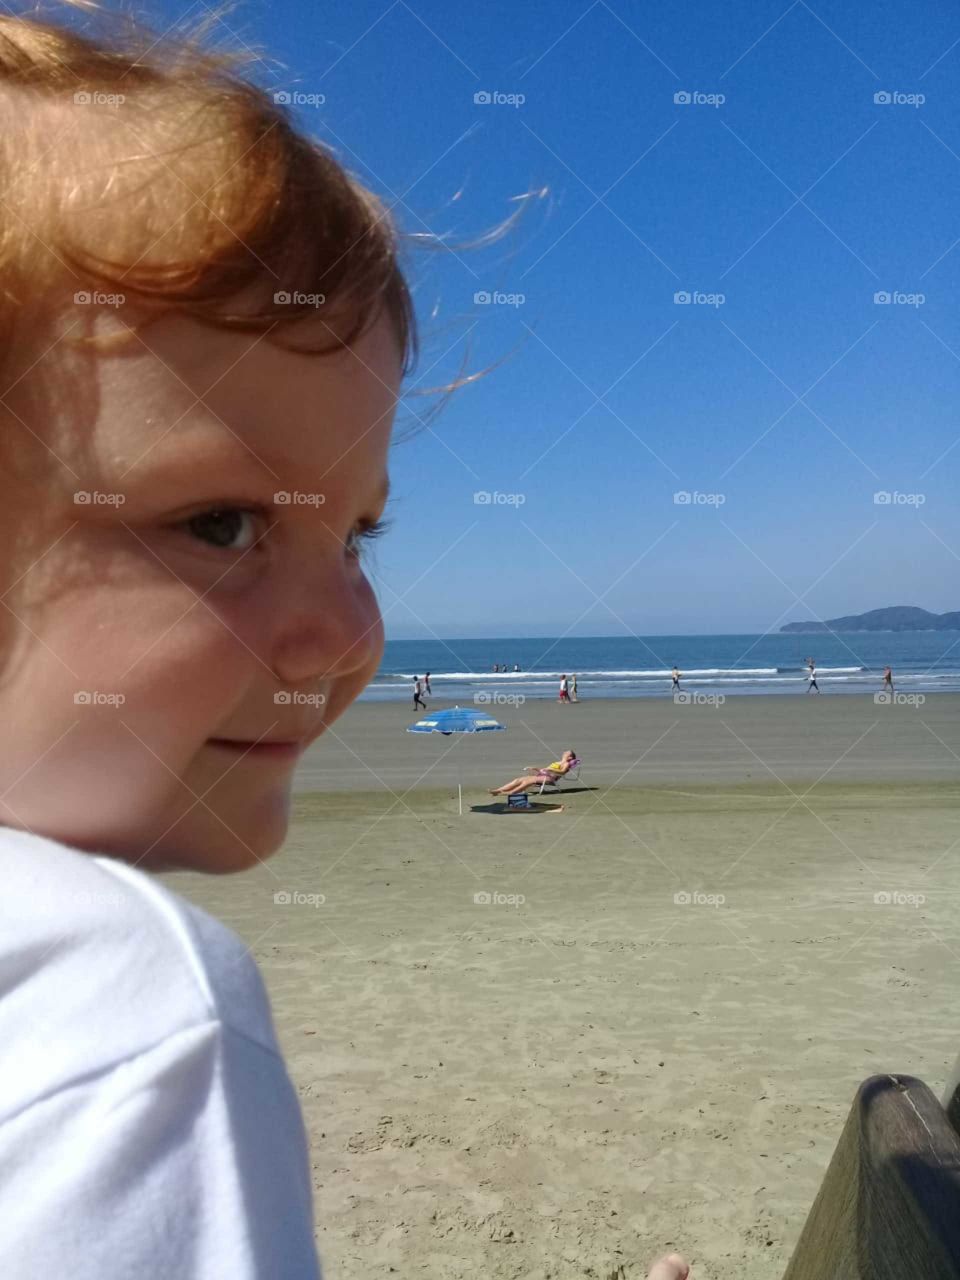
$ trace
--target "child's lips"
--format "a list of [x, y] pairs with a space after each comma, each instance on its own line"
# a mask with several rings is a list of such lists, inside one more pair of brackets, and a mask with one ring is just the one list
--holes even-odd
[[307, 746], [306, 740], [286, 740], [282, 741], [270, 740], [241, 740], [214, 738], [209, 740], [210, 745], [242, 757], [248, 757], [263, 760], [271, 759], [281, 761], [296, 760]]

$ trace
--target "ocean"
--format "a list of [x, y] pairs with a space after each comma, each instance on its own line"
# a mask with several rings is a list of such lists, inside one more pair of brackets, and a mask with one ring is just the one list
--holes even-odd
[[[670, 670], [675, 664], [682, 672], [681, 688], [691, 693], [733, 695], [806, 694], [805, 659], [814, 657], [823, 694], [871, 694], [879, 690], [884, 666], [892, 666], [896, 692], [910, 694], [960, 691], [960, 632], [850, 632], [839, 635], [795, 634], [621, 637], [410, 640], [388, 640], [380, 670], [362, 696], [367, 701], [412, 699], [412, 679], [429, 671], [434, 704], [493, 705], [535, 698], [556, 698], [561, 673], [577, 673], [579, 698], [671, 697]], [[494, 663], [508, 666], [505, 673], [493, 674]]]

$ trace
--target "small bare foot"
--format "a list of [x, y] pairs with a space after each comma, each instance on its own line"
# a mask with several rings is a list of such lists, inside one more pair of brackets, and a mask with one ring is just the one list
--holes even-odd
[[651, 1267], [648, 1273], [647, 1280], [686, 1280], [689, 1275], [689, 1266], [680, 1254], [672, 1253], [657, 1260]]

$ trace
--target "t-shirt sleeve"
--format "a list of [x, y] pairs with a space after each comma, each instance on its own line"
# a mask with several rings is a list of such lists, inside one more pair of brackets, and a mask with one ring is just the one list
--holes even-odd
[[69, 1274], [72, 1280], [220, 1280], [316, 1280], [320, 1271], [313, 1239], [310, 1180], [305, 1134], [296, 1097], [281, 1059], [267, 1047], [216, 1020], [178, 1030], [152, 1048], [38, 1098], [0, 1124], [4, 1211], [0, 1219], [0, 1265], [4, 1274], [23, 1280], [42, 1280]]

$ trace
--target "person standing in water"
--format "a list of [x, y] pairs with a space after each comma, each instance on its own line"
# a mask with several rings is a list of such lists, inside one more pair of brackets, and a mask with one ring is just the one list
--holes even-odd
[[571, 702], [578, 702], [577, 685], [577, 678], [576, 674], [572, 674], [569, 683], [569, 697]]
[[432, 696], [432, 691], [430, 683], [430, 674], [429, 671], [424, 674], [424, 685], [425, 691], [428, 696]]
[[562, 674], [560, 679], [559, 694], [558, 700], [561, 704], [565, 703], [569, 703], [568, 684], [566, 674]]
[[808, 683], [807, 693], [816, 692], [819, 696], [820, 692], [818, 685], [816, 669], [811, 658], [807, 673]]
[[680, 682], [681, 674], [675, 664], [672, 670], [672, 691], [676, 692], [680, 690]]
[[894, 687], [891, 667], [889, 665], [885, 667], [883, 675], [883, 691], [891, 695], [894, 693]]
[[422, 696], [422, 685], [419, 676], [414, 678], [413, 699], [413, 708], [415, 711], [420, 707], [426, 710], [426, 704]]

